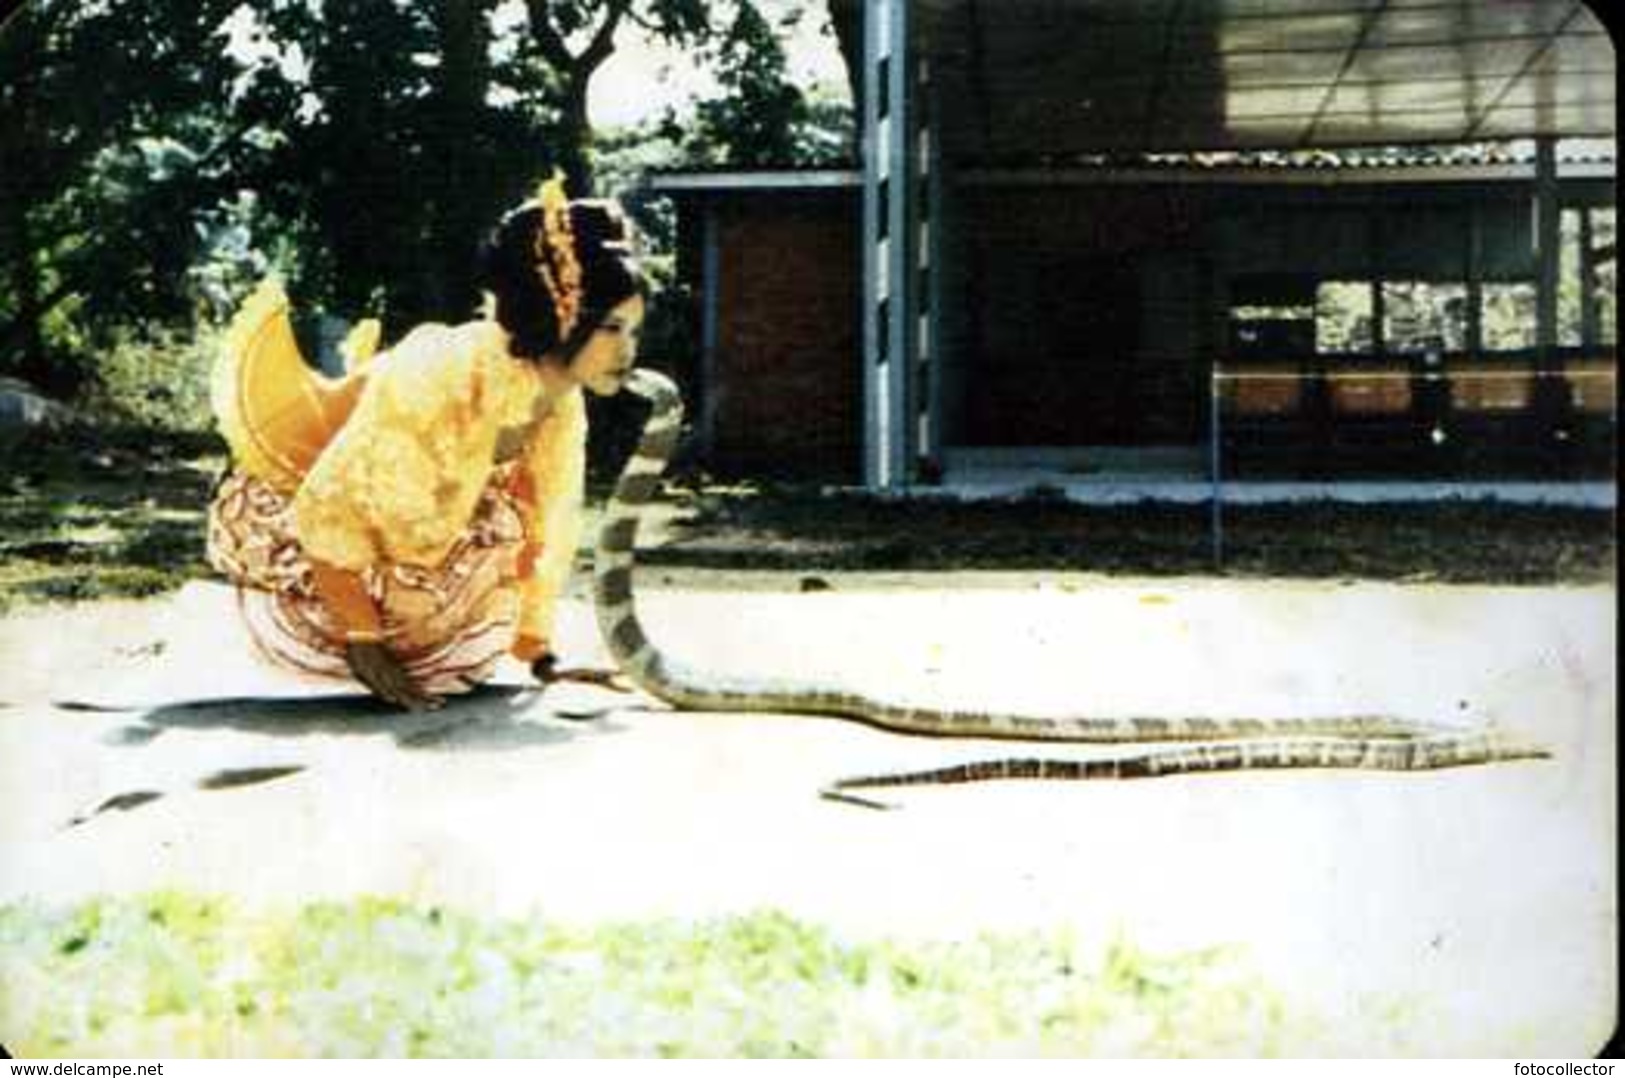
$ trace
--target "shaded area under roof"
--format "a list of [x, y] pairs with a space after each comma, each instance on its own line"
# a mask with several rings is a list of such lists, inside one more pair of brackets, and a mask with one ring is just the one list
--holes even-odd
[[[910, 0], [911, 48], [928, 62], [939, 95], [940, 136], [945, 152], [960, 160], [997, 161], [1056, 155], [1171, 150], [1304, 149], [1362, 145], [1466, 142], [1545, 136], [1615, 136], [1614, 46], [1600, 20], [1579, 0]], [[862, 0], [835, 0], [835, 12], [853, 16]]]

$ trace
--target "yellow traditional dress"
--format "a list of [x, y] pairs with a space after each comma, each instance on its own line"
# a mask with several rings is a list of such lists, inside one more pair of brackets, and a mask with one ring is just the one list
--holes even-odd
[[556, 597], [566, 583], [580, 537], [587, 418], [579, 387], [546, 398], [539, 368], [509, 354], [507, 333], [493, 320], [419, 326], [386, 352], [371, 355], [377, 325], [364, 322], [345, 347], [350, 370], [339, 380], [318, 375], [298, 355], [281, 286], [268, 281], [243, 305], [215, 370], [213, 403], [234, 467], [216, 494], [209, 515], [209, 562], [239, 586], [240, 606], [256, 641], [274, 659], [312, 673], [348, 677], [345, 643], [355, 629], [376, 630], [420, 686], [433, 693], [458, 692], [488, 677], [505, 653], [529, 662], [549, 646]]

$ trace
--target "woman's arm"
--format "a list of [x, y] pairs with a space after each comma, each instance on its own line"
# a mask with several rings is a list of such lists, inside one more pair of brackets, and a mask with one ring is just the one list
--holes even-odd
[[375, 695], [398, 706], [414, 711], [438, 708], [444, 702], [440, 697], [422, 691], [412, 680], [404, 667], [385, 645], [381, 615], [367, 591], [362, 574], [312, 560], [313, 580], [318, 596], [341, 628], [344, 636], [346, 661], [353, 675]]
[[583, 495], [586, 465], [587, 416], [581, 390], [577, 387], [562, 394], [538, 429], [522, 466], [527, 469], [533, 504], [531, 523], [536, 558], [523, 581], [519, 629], [512, 653], [544, 675], [553, 654], [555, 606], [568, 581], [580, 543], [583, 525]]
[[373, 565], [404, 563], [434, 566], [466, 528], [488, 471], [499, 417], [480, 402], [482, 337], [459, 328], [427, 327], [414, 332], [374, 369], [353, 414], [307, 474], [294, 499], [295, 528], [313, 566], [316, 591], [344, 635], [347, 657], [356, 676], [379, 696], [407, 707], [433, 706], [437, 699], [417, 690], [386, 646], [384, 619], [364, 585], [363, 572]]

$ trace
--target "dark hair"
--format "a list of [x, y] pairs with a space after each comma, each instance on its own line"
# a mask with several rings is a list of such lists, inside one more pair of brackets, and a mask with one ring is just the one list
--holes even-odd
[[509, 332], [516, 355], [535, 360], [552, 351], [571, 361], [612, 308], [644, 289], [633, 251], [631, 228], [617, 204], [602, 200], [575, 200], [569, 206], [575, 252], [581, 268], [582, 298], [580, 313], [570, 334], [561, 340], [553, 299], [536, 264], [536, 237], [542, 221], [542, 210], [534, 201], [507, 213], [487, 242], [481, 254], [476, 284], [496, 297], [496, 320]]

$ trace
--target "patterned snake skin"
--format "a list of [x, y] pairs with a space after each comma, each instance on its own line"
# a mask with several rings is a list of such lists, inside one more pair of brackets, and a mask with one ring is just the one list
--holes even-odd
[[607, 648], [625, 675], [643, 690], [679, 709], [814, 714], [846, 718], [894, 731], [918, 735], [1096, 743], [1203, 742], [1135, 751], [1089, 760], [1004, 759], [915, 772], [841, 778], [825, 789], [825, 796], [867, 803], [842, 791], [885, 786], [962, 783], [998, 779], [1125, 779], [1244, 769], [1309, 768], [1418, 771], [1548, 757], [1548, 750], [1493, 734], [1378, 716], [1355, 715], [1289, 719], [1201, 718], [1048, 717], [969, 710], [936, 709], [872, 697], [837, 684], [813, 684], [786, 678], [747, 678], [686, 668], [652, 645], [637, 616], [632, 583], [635, 537], [641, 513], [653, 497], [679, 436], [683, 408], [675, 384], [655, 371], [637, 370], [626, 387], [652, 404], [640, 443], [623, 470], [606, 509], [596, 545], [593, 581], [597, 621]]

